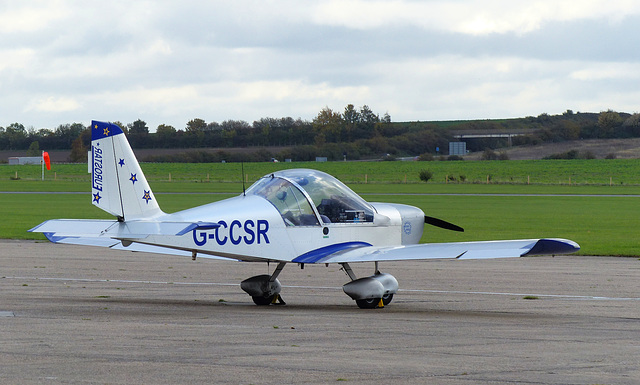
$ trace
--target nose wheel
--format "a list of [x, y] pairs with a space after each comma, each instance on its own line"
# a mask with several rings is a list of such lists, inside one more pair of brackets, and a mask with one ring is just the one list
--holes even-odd
[[265, 296], [252, 296], [252, 299], [255, 304], [259, 306], [278, 305], [286, 305], [285, 301], [282, 298], [279, 294], [273, 294], [275, 295]]
[[271, 304], [275, 298], [275, 294], [271, 296], [266, 296], [268, 297], [260, 296], [252, 296], [252, 299], [255, 304], [259, 306], [266, 306]]
[[281, 290], [281, 285], [277, 278], [277, 277], [286, 264], [282, 261], [277, 267], [274, 273], [270, 275], [268, 274], [251, 277], [241, 282], [241, 289], [251, 296], [254, 303], [259, 306], [276, 305], [286, 305], [279, 294]]

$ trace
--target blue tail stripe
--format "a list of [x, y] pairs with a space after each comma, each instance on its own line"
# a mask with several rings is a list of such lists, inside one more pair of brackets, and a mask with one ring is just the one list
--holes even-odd
[[107, 137], [116, 135], [123, 134], [122, 130], [118, 125], [106, 122], [92, 121], [91, 131], [92, 135], [92, 141], [93, 141]]

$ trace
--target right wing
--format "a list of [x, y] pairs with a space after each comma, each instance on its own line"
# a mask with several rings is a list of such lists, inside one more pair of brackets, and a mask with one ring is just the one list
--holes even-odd
[[336, 251], [336, 247], [315, 250], [295, 258], [292, 262], [303, 263], [341, 263], [412, 260], [431, 259], [485, 259], [519, 257], [527, 255], [554, 254], [566, 254], [575, 252], [580, 249], [578, 244], [569, 240], [568, 239], [536, 239], [493, 241], [421, 244], [391, 247], [382, 247], [351, 244], [345, 244], [343, 248]]

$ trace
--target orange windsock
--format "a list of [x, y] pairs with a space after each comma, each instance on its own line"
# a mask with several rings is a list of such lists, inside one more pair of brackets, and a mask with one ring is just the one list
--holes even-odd
[[47, 151], [43, 152], [43, 159], [47, 169], [48, 170], [52, 169], [51, 168], [50, 161], [50, 157]]

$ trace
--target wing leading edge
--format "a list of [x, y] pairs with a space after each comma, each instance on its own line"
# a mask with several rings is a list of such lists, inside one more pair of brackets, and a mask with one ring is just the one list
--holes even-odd
[[435, 259], [486, 259], [519, 257], [527, 255], [555, 254], [567, 254], [576, 252], [580, 249], [579, 245], [571, 240], [553, 238], [549, 239], [536, 239], [493, 241], [419, 244], [406, 246], [386, 247], [345, 245], [343, 249], [329, 253], [308, 253], [293, 260], [293, 262], [306, 263], [343, 263]]

